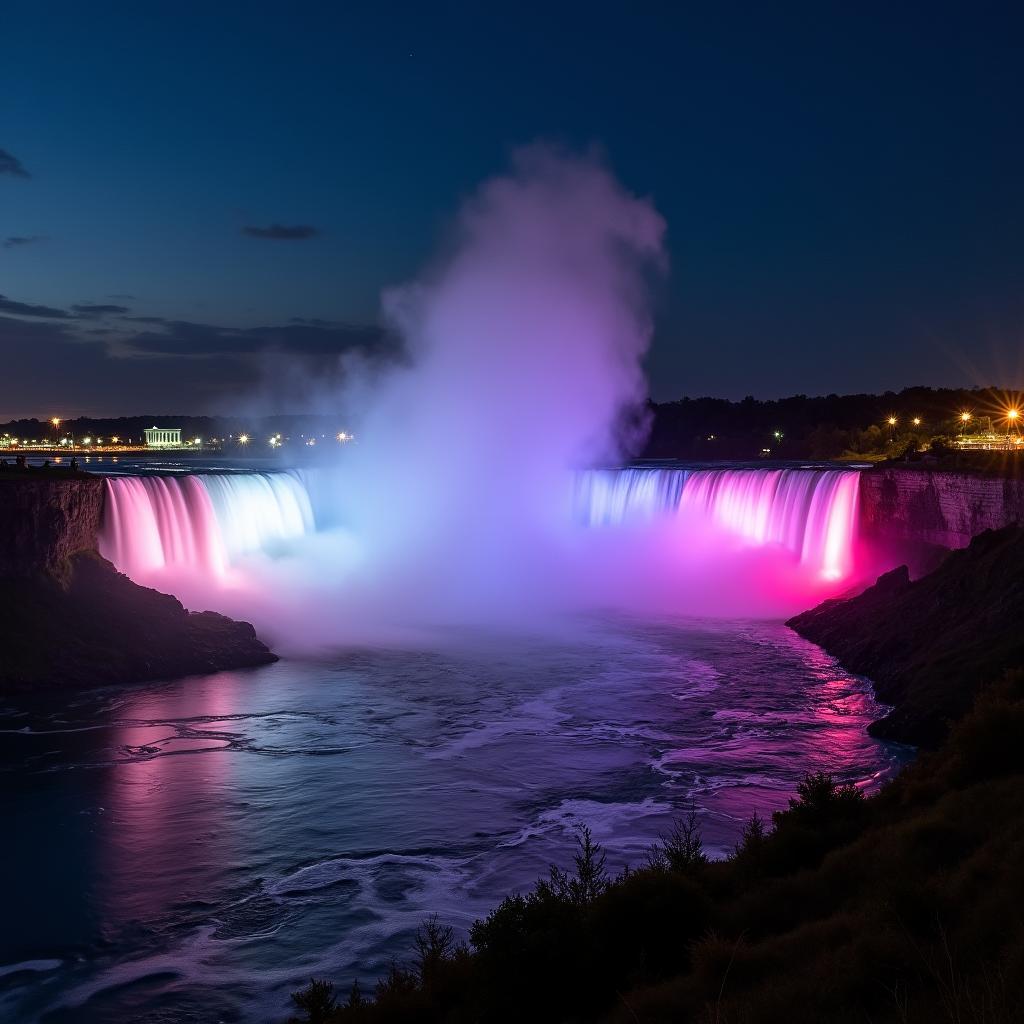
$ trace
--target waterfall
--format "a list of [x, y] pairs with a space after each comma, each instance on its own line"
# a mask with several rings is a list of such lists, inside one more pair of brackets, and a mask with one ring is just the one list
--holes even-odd
[[[578, 473], [575, 482], [576, 521], [587, 528], [677, 529], [689, 544], [707, 543], [707, 531], [737, 539], [750, 547], [771, 547], [787, 552], [791, 559], [825, 580], [843, 580], [853, 571], [859, 480], [858, 471], [833, 469], [695, 469], [634, 467], [614, 470], [592, 470]], [[213, 580], [223, 579], [240, 557], [257, 551], [272, 556], [287, 550], [289, 543], [331, 522], [322, 509], [314, 516], [315, 483], [306, 473], [279, 472], [109, 478], [99, 550], [120, 569], [137, 580], [159, 570], [186, 570]]]
[[293, 539], [313, 531], [316, 526], [308, 492], [300, 473], [288, 472], [107, 478], [106, 483], [106, 504], [99, 542], [100, 552], [123, 572], [136, 579], [159, 569], [188, 569], [220, 579], [240, 556], [257, 550], [273, 554]]
[[575, 493], [577, 517], [588, 526], [611, 526], [680, 519], [704, 521], [755, 546], [774, 545], [789, 551], [797, 561], [829, 579], [842, 579], [852, 571], [860, 473], [854, 470], [818, 469], [721, 469], [693, 470], [638, 467], [615, 470], [593, 470], [578, 474]]

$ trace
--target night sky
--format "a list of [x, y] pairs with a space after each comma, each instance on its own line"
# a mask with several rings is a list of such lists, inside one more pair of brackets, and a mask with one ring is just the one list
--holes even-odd
[[379, 290], [412, 277], [430, 253], [459, 202], [482, 178], [504, 170], [511, 147], [539, 138], [579, 147], [597, 144], [628, 189], [651, 197], [667, 221], [672, 275], [657, 295], [657, 326], [649, 367], [653, 397], [815, 394], [933, 385], [1024, 386], [1024, 12], [1012, 4], [495, 5], [373, 4], [20, 4], [5, 6], [0, 39], [0, 420], [14, 416], [227, 411], [245, 395], [265, 394], [288, 366], [326, 373], [345, 349], [375, 350]]

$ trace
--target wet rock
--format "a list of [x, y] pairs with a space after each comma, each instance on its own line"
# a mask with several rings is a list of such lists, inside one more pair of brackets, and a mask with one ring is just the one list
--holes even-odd
[[935, 571], [912, 581], [905, 566], [881, 576], [876, 584], [855, 597], [829, 601], [788, 621], [791, 628], [835, 656], [847, 669], [870, 678], [881, 700], [894, 706], [892, 712], [869, 728], [875, 736], [930, 747], [941, 743], [951, 721], [960, 717], [971, 705], [978, 690], [1011, 668], [1024, 664], [1024, 527], [1011, 526], [979, 534], [966, 548], [951, 553]]

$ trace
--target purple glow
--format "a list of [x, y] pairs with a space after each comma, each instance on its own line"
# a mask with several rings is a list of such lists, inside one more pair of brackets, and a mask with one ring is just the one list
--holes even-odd
[[138, 481], [110, 480], [103, 552], [139, 581], [170, 590], [194, 607], [212, 607], [252, 620], [279, 648], [319, 646], [401, 635], [426, 627], [481, 622], [543, 627], [558, 613], [603, 607], [736, 616], [787, 614], [847, 585], [855, 568], [856, 472], [812, 470], [578, 470], [581, 466], [618, 464], [641, 425], [646, 387], [641, 368], [650, 333], [648, 279], [664, 268], [663, 221], [650, 203], [625, 193], [601, 162], [534, 147], [517, 153], [511, 174], [485, 183], [466, 203], [441, 254], [414, 283], [384, 295], [385, 314], [405, 339], [408, 360], [385, 372], [347, 363], [345, 392], [322, 394], [310, 382], [308, 406], [353, 414], [359, 443], [346, 448], [340, 461], [308, 475], [262, 474]]

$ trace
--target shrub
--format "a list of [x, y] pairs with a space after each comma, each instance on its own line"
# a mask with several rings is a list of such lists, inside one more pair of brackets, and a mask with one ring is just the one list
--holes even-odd
[[702, 836], [697, 827], [697, 812], [692, 806], [686, 817], [675, 821], [668, 833], [660, 835], [659, 842], [653, 844], [647, 851], [647, 865], [655, 870], [671, 871], [683, 874], [691, 874], [708, 864], [708, 859], [703, 850]]

